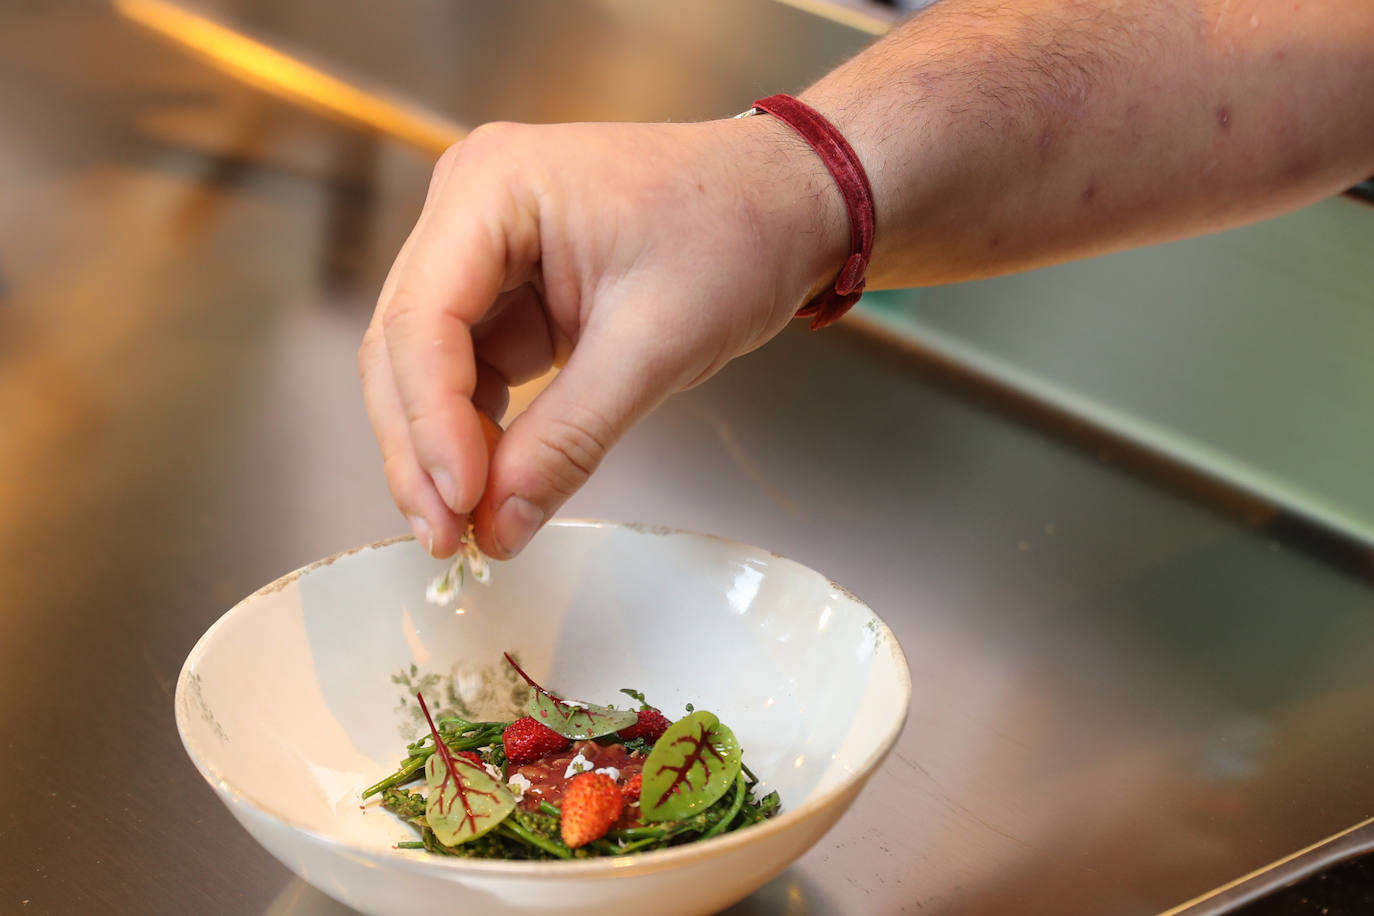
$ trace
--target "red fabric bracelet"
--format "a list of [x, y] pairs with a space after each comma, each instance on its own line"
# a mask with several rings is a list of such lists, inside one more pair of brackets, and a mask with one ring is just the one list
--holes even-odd
[[840, 318], [861, 297], [875, 236], [875, 215], [872, 189], [867, 175], [856, 153], [838, 129], [813, 108], [785, 93], [755, 101], [752, 110], [770, 114], [787, 124], [817, 153], [831, 174], [843, 197], [850, 223], [851, 253], [838, 274], [833, 287], [818, 295], [798, 311], [798, 317], [813, 317], [811, 328], [815, 330], [825, 327]]

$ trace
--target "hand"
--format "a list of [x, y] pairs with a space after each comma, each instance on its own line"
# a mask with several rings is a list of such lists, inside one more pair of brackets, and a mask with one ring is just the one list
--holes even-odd
[[[471, 512], [482, 551], [507, 559], [580, 487], [623, 433], [671, 393], [693, 386], [778, 333], [803, 303], [832, 278], [848, 250], [848, 228], [839, 194], [817, 156], [785, 126], [766, 116], [698, 124], [487, 125], [447, 151], [436, 166], [422, 214], [391, 269], [358, 355], [366, 405], [380, 447], [392, 496], [422, 543], [437, 557], [455, 551]], [[506, 408], [509, 387], [538, 377], [557, 364], [563, 369], [487, 453], [478, 411], [498, 419]]]

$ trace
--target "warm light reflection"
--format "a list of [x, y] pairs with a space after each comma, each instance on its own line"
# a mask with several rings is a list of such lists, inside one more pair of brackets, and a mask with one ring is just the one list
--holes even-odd
[[420, 633], [415, 620], [408, 608], [403, 608], [401, 622], [401, 632], [411, 653], [411, 658], [416, 665], [422, 667], [427, 665], [430, 657], [430, 653]]
[[464, 131], [457, 125], [422, 110], [356, 88], [213, 21], [162, 0], [115, 0], [114, 6], [120, 14], [204, 56], [224, 70], [264, 90], [310, 105], [328, 114], [362, 125], [437, 154], [462, 138]]
[[800, 768], [804, 765], [805, 761], [805, 755], [800, 755], [794, 759], [794, 768]]
[[836, 3], [832, 0], [777, 0], [780, 2], [872, 35], [881, 35], [889, 31], [893, 24], [859, 9]]

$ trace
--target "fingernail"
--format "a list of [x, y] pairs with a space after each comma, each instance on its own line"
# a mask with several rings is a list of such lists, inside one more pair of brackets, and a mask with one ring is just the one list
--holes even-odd
[[545, 516], [544, 512], [528, 500], [518, 496], [511, 496], [501, 505], [495, 520], [493, 533], [497, 543], [507, 555], [515, 555], [525, 546], [544, 520]]
[[426, 551], [432, 555], [433, 539], [432, 529], [423, 517], [417, 515], [407, 517], [417, 542], [425, 547]]
[[445, 469], [437, 469], [429, 472], [429, 475], [441, 497], [449, 508], [456, 512], [460, 510], [457, 505], [457, 494], [456, 485], [451, 475]]

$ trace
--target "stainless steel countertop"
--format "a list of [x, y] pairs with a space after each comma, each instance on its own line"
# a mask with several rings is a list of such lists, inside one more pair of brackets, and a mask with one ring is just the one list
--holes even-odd
[[[428, 158], [401, 145], [340, 126], [248, 88], [91, 3], [24, 2], [0, 7], [0, 14], [0, 478], [0, 708], [4, 801], [0, 809], [0, 912], [339, 914], [343, 910], [286, 872], [231, 820], [179, 748], [170, 696], [181, 661], [196, 639], [236, 599], [300, 563], [403, 529], [388, 499], [360, 402], [353, 355], [381, 278], [423, 198]], [[893, 627], [912, 663], [913, 707], [902, 742], [845, 819], [799, 863], [732, 913], [1147, 914], [1160, 912], [1374, 814], [1373, 566], [1362, 556], [1329, 563], [1317, 549], [1238, 522], [1197, 496], [1055, 430], [951, 375], [844, 327], [818, 335], [798, 328], [660, 410], [625, 440], [566, 513], [660, 522], [748, 540], [815, 566], [871, 603]]]

